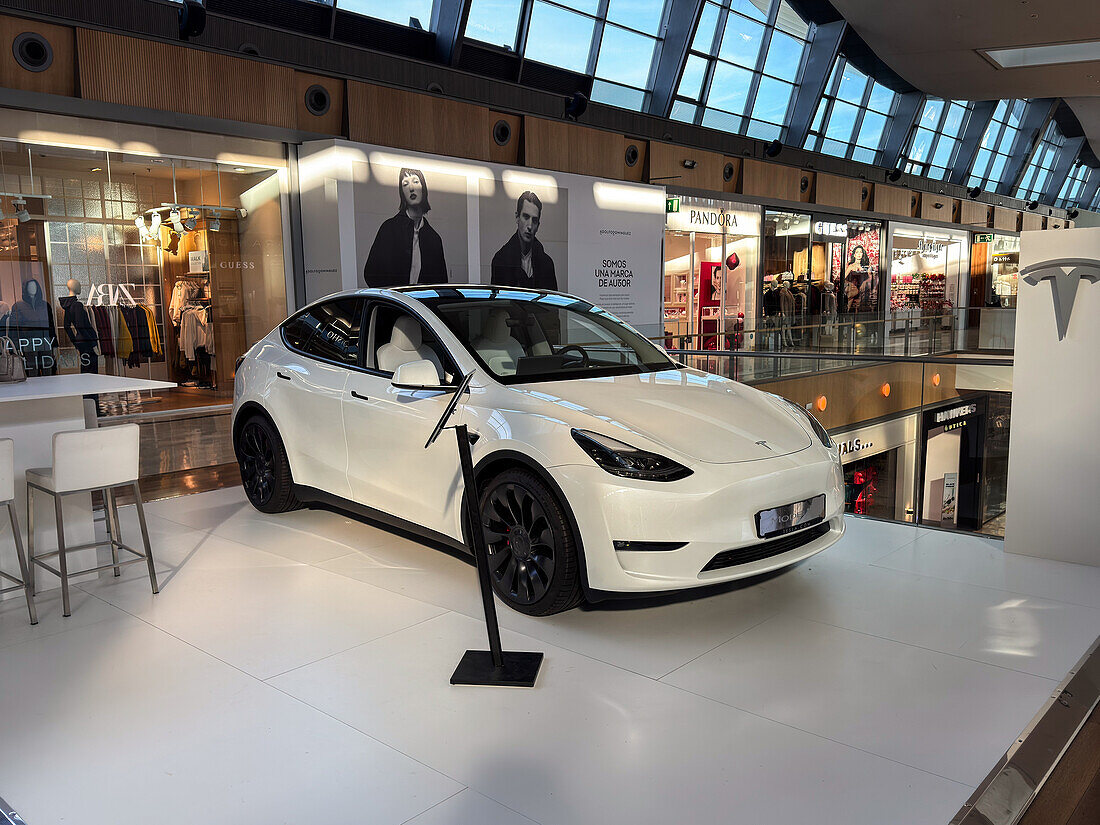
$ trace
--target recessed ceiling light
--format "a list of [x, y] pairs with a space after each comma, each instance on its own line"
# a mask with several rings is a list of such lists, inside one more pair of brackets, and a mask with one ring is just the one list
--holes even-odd
[[89, 170], [92, 172], [98, 172], [102, 171], [102, 167], [93, 167]]
[[1000, 68], [1013, 68], [1095, 61], [1100, 60], [1100, 39], [1084, 42], [1002, 49], [978, 50]]
[[234, 167], [233, 171], [238, 173], [242, 173], [247, 171], [245, 167]]

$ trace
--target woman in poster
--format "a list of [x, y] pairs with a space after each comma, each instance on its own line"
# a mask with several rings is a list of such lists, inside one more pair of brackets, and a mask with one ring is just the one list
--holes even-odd
[[850, 252], [849, 259], [845, 272], [846, 292], [846, 312], [869, 311], [871, 307], [874, 278], [870, 258], [864, 246], [858, 243]]
[[387, 287], [417, 284], [439, 284], [449, 281], [441, 237], [427, 221], [426, 215], [430, 210], [426, 180], [419, 170], [403, 167], [398, 176], [400, 201], [398, 213], [382, 223], [373, 242], [364, 267], [364, 281], [368, 287]]

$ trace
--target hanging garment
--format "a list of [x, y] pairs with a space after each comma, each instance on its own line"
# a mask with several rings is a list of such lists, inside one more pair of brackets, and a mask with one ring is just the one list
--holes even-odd
[[105, 356], [112, 356], [116, 354], [115, 347], [115, 338], [111, 313], [108, 307], [102, 306], [95, 306], [91, 308], [100, 345], [100, 351]]
[[117, 308], [118, 314], [118, 331], [116, 353], [119, 358], [124, 360], [129, 359], [134, 349], [133, 338], [122, 307]]
[[150, 334], [150, 339], [152, 351], [154, 356], [159, 356], [163, 351], [163, 346], [158, 327], [154, 310], [150, 307], [146, 305], [141, 305], [142, 310], [146, 313]]

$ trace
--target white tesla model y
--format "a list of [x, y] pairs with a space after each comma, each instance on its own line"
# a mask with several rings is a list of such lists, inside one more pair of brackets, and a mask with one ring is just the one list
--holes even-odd
[[843, 535], [843, 481], [838, 451], [814, 416], [795, 404], [728, 379], [685, 367], [610, 314], [574, 296], [542, 291], [476, 286], [445, 286], [362, 290], [329, 296], [296, 313], [245, 354], [236, 372], [233, 438], [247, 496], [257, 509], [272, 514], [311, 504], [335, 508], [463, 548], [463, 485], [456, 441], [445, 437], [424, 446], [458, 381], [472, 371], [468, 395], [461, 399], [453, 423], [465, 422], [469, 428], [494, 588], [512, 608], [543, 616], [569, 609], [582, 601], [703, 586], [782, 568], [821, 551]]

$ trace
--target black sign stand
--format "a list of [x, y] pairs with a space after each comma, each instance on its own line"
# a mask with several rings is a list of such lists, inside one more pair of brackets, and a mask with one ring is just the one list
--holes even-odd
[[[542, 652], [502, 651], [493, 591], [490, 579], [488, 551], [481, 522], [468, 428], [465, 424], [454, 425], [463, 475], [466, 521], [469, 526], [468, 537], [476, 561], [490, 650], [466, 650], [450, 680], [451, 685], [467, 685], [521, 687], [534, 687], [543, 658]], [[436, 440], [457, 407], [458, 401], [467, 390], [473, 372], [464, 377], [426, 444], [425, 449]]]

